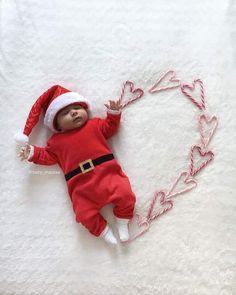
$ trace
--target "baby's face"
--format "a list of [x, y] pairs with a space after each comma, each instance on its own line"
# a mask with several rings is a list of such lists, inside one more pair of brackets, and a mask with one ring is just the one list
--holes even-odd
[[88, 118], [88, 114], [87, 112], [82, 106], [78, 105], [70, 105], [65, 108], [64, 108], [57, 114], [56, 121], [56, 128], [61, 131], [65, 131], [74, 129], [80, 127], [86, 122]]

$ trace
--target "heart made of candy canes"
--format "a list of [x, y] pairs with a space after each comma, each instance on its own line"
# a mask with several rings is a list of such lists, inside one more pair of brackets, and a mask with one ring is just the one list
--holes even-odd
[[[218, 120], [216, 116], [211, 116], [208, 114], [203, 113], [198, 118], [198, 122], [200, 142], [197, 142], [191, 147], [189, 155], [189, 165], [186, 170], [182, 171], [173, 183], [170, 188], [166, 190], [156, 191], [149, 203], [149, 207], [145, 216], [137, 212], [136, 211], [134, 221], [135, 219], [139, 229], [126, 243], [133, 241], [148, 231], [152, 222], [172, 209], [174, 203], [173, 198], [189, 192], [197, 186], [197, 182], [195, 176], [211, 162], [214, 158], [214, 153], [210, 150], [206, 150], [215, 132], [218, 125]], [[152, 94], [157, 94], [161, 91], [172, 91], [180, 89], [184, 96], [188, 98], [197, 109], [201, 112], [206, 109], [205, 102], [205, 92], [203, 83], [201, 79], [195, 79], [191, 84], [181, 83], [181, 81], [176, 75], [175, 71], [169, 70], [158, 78], [155, 84], [148, 89], [148, 92]], [[123, 85], [120, 95], [120, 99], [122, 104], [122, 109], [142, 98], [145, 96], [145, 91], [140, 87], [135, 87], [133, 81], [126, 81]], [[195, 91], [198, 86], [200, 90], [200, 96], [197, 97]], [[209, 135], [204, 129], [206, 126], [210, 127]], [[158, 209], [155, 208], [158, 203], [162, 207]], [[128, 99], [123, 98], [128, 95]]]

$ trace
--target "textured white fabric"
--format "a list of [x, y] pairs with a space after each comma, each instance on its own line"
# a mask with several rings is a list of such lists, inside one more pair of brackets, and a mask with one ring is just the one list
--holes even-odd
[[[0, 259], [0, 295], [7, 295], [89, 295], [145, 294], [176, 295], [234, 295], [236, 291], [236, 200], [235, 141], [236, 79], [236, 2], [232, 0], [179, 0], [175, 1], [157, 0], [144, 1], [118, 0], [101, 0], [5, 1], [0, 2], [1, 16], [0, 28], [1, 32], [0, 60], [1, 138], [0, 150], [1, 154]], [[118, 99], [124, 80], [132, 80], [145, 91], [145, 97], [123, 110], [120, 131], [110, 142], [115, 154], [128, 177], [137, 198], [137, 208], [146, 213], [149, 201], [157, 189], [169, 189], [178, 174], [188, 167], [190, 146], [200, 141], [197, 126], [198, 109], [177, 90], [151, 95], [146, 90], [168, 69], [174, 69], [182, 82], [190, 83], [193, 79], [201, 78], [205, 84], [207, 113], [219, 116], [219, 127], [210, 145], [215, 155], [215, 160], [197, 175], [198, 187], [189, 193], [176, 199], [173, 210], [153, 223], [149, 231], [129, 246], [120, 244], [115, 250], [103, 241], [92, 236], [80, 225], [75, 222], [63, 175], [57, 166], [45, 167], [18, 160], [13, 138], [16, 131], [23, 129], [29, 111], [39, 94], [53, 85], [59, 84], [82, 95], [92, 103], [91, 116], [106, 116], [105, 104], [110, 99]], [[43, 127], [42, 116], [40, 122], [30, 136], [30, 144], [43, 146], [51, 133]], [[109, 206], [102, 211], [114, 229], [115, 221]]]

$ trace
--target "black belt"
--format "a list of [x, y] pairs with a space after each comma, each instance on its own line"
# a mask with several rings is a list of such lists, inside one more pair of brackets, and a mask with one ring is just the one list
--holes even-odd
[[66, 174], [65, 173], [65, 177], [66, 181], [67, 181], [74, 176], [81, 173], [86, 173], [94, 169], [94, 167], [104, 162], [109, 161], [115, 158], [113, 154], [106, 154], [108, 155], [104, 155], [93, 160], [91, 159], [89, 159], [80, 163], [79, 162], [79, 167], [73, 170]]

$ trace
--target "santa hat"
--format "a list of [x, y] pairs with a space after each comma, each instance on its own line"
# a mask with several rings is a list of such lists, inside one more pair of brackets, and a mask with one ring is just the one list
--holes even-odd
[[55, 128], [54, 123], [55, 119], [58, 112], [69, 105], [73, 104], [77, 104], [81, 105], [86, 109], [88, 109], [89, 105], [87, 100], [79, 94], [66, 89], [59, 85], [54, 85], [41, 95], [36, 101], [32, 107], [30, 111], [24, 128], [23, 133], [19, 133], [15, 135], [15, 140], [19, 143], [23, 144], [28, 142], [28, 138], [33, 128], [39, 120], [41, 112], [43, 111], [45, 115], [44, 118], [44, 124], [50, 129], [54, 132], [60, 132]]

